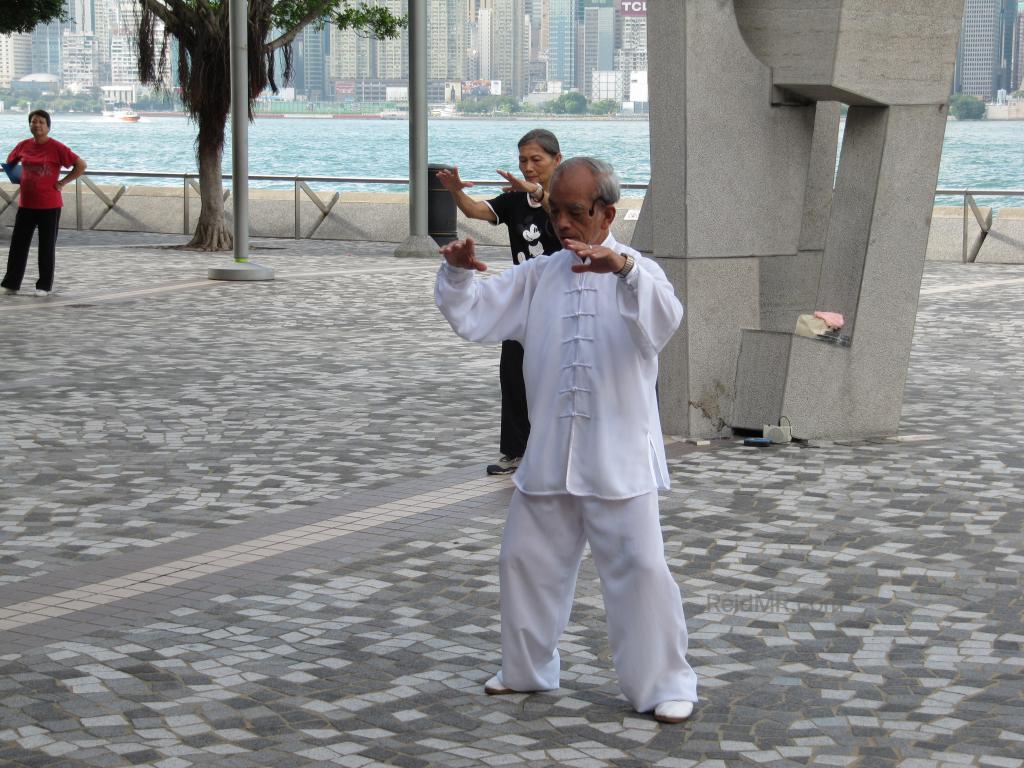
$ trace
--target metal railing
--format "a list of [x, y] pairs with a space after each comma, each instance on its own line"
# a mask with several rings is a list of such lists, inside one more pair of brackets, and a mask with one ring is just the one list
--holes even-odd
[[1024, 197], [1024, 190], [1016, 190], [970, 189], [946, 189], [940, 188], [936, 190], [935, 196], [963, 196], [962, 259], [962, 263], [968, 263], [971, 259], [968, 232], [969, 212], [973, 214], [981, 230], [980, 240], [983, 241], [991, 229], [991, 217], [985, 217], [978, 206], [975, 197]]
[[[110, 170], [90, 170], [75, 182], [75, 205], [76, 229], [94, 229], [117, 204], [129, 187], [121, 183], [111, 198], [90, 177], [101, 177], [181, 179], [183, 192], [182, 213], [182, 232], [189, 235], [191, 230], [190, 211], [191, 189], [198, 195], [200, 191], [197, 173], [178, 173]], [[331, 176], [294, 176], [261, 174], [248, 176], [249, 181], [287, 183], [292, 184], [294, 200], [294, 239], [311, 238], [329, 215], [342, 196], [335, 190], [326, 203], [308, 184], [313, 183], [380, 185], [409, 185], [406, 178]], [[963, 261], [968, 260], [968, 213], [973, 214], [984, 236], [990, 231], [990, 224], [977, 205], [976, 197], [1024, 197], [1024, 189], [1004, 189], [938, 188], [934, 196], [955, 196], [963, 198]], [[103, 204], [104, 208], [96, 219], [85, 227], [83, 218], [83, 186], [88, 187]], [[301, 235], [301, 205], [304, 194], [320, 211], [320, 218], [308, 233]], [[0, 188], [1, 214], [16, 201], [17, 193], [8, 193]], [[506, 180], [470, 180], [474, 186], [489, 188], [507, 186]], [[646, 189], [648, 185], [644, 183], [621, 183], [622, 189]], [[224, 189], [224, 201], [230, 197], [231, 189]], [[230, 179], [231, 175], [223, 175], [223, 179]]]
[[[75, 181], [75, 218], [77, 230], [93, 230], [117, 204], [128, 188], [126, 184], [120, 184], [111, 198], [91, 178], [98, 177], [181, 179], [183, 192], [182, 205], [182, 234], [191, 234], [191, 216], [190, 203], [192, 189], [199, 196], [199, 175], [195, 173], [179, 173], [109, 170], [90, 170]], [[329, 176], [295, 176], [260, 174], [248, 176], [249, 181], [288, 183], [293, 186], [294, 202], [294, 239], [311, 238], [320, 226], [328, 217], [341, 196], [336, 190], [326, 203], [308, 184], [313, 183], [389, 185], [408, 186], [408, 178]], [[301, 232], [301, 205], [304, 194], [320, 211], [320, 217], [311, 230], [303, 236]], [[88, 188], [104, 206], [98, 217], [86, 226], [84, 222], [83, 205], [83, 186]], [[502, 187], [507, 185], [507, 180], [471, 180], [472, 185], [480, 187]], [[0, 188], [1, 213], [16, 200], [16, 193], [10, 195]], [[624, 183], [620, 186], [625, 189], [646, 189], [648, 185], [640, 183]], [[224, 201], [229, 199], [232, 190], [224, 189]], [[232, 176], [225, 174], [221, 178], [230, 180]]]

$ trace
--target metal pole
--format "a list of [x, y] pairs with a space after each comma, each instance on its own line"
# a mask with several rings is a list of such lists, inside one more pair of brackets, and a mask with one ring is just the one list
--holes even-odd
[[234, 257], [236, 262], [247, 262], [249, 253], [248, 178], [248, 6], [247, 0], [229, 0], [229, 18], [231, 45], [230, 66], [231, 88], [232, 172], [234, 234]]
[[410, 179], [409, 238], [395, 250], [395, 256], [436, 256], [438, 246], [428, 235], [427, 186], [427, 2], [409, 2], [409, 65], [410, 69], [409, 90], [409, 135]]
[[248, 115], [249, 93], [248, 60], [248, 0], [229, 0], [230, 60], [231, 97], [233, 241], [234, 266], [226, 268], [211, 268], [208, 272], [209, 279], [234, 280], [273, 280], [273, 270], [249, 262], [248, 161]]

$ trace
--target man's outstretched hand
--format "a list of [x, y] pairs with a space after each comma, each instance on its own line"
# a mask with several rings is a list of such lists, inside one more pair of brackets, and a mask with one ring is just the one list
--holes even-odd
[[439, 251], [449, 265], [465, 269], [471, 269], [479, 271], [486, 271], [488, 267], [485, 263], [477, 260], [475, 250], [475, 242], [471, 237], [464, 240], [456, 240], [443, 247]]
[[567, 248], [575, 253], [583, 261], [570, 267], [572, 271], [578, 273], [592, 272], [597, 273], [617, 272], [625, 267], [625, 258], [620, 254], [610, 249], [600, 245], [594, 245], [571, 239], [566, 239], [562, 244]]

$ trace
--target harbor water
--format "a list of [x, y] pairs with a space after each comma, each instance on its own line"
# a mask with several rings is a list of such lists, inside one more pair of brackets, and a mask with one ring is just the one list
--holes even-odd
[[[523, 133], [534, 127], [547, 127], [558, 135], [565, 156], [590, 154], [612, 161], [624, 182], [647, 183], [650, 177], [649, 124], [643, 120], [448, 119], [429, 121], [429, 162], [459, 165], [463, 179], [497, 179], [495, 168], [516, 170], [516, 142]], [[398, 178], [408, 177], [408, 125], [405, 120], [288, 118], [256, 120], [250, 127], [250, 173], [254, 175], [327, 176]], [[127, 123], [91, 115], [55, 114], [51, 136], [65, 142], [86, 159], [92, 169], [184, 173], [195, 173], [195, 125], [184, 117], [143, 117], [138, 123]], [[1024, 121], [950, 121], [947, 126], [938, 186], [948, 188], [1024, 189]], [[5, 154], [16, 142], [29, 136], [24, 113], [1, 113], [0, 118], [0, 148]], [[405, 185], [347, 184], [343, 188], [355, 191], [404, 191]], [[983, 204], [1024, 206], [1024, 199], [988, 199]], [[254, 182], [252, 186], [290, 188], [289, 182]], [[181, 180], [147, 179], [142, 183], [177, 185]], [[230, 140], [225, 150], [224, 172], [230, 174]], [[937, 203], [960, 204], [961, 198], [942, 198]], [[99, 182], [115, 181], [104, 176]]]

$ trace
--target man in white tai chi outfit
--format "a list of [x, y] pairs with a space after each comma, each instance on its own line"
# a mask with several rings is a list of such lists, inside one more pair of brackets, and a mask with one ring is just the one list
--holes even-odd
[[503, 656], [501, 670], [484, 685], [488, 695], [558, 689], [560, 664], [557, 643], [569, 619], [579, 564], [588, 541], [601, 580], [611, 647], [622, 690], [637, 712], [651, 712], [662, 722], [678, 723], [690, 716], [696, 699], [696, 676], [686, 660], [687, 635], [680, 593], [665, 561], [657, 492], [670, 486], [655, 391], [659, 353], [682, 321], [683, 307], [660, 267], [610, 236], [620, 185], [610, 164], [583, 157], [566, 161], [555, 171], [549, 191], [550, 219], [565, 248], [551, 255], [537, 257], [487, 280], [475, 279], [474, 272], [488, 268], [476, 259], [474, 240], [455, 241], [441, 250], [445, 260], [437, 276], [434, 299], [458, 335], [479, 342], [520, 341], [525, 347], [524, 370], [532, 433], [523, 461], [512, 479], [516, 485], [504, 532], [499, 566]]

